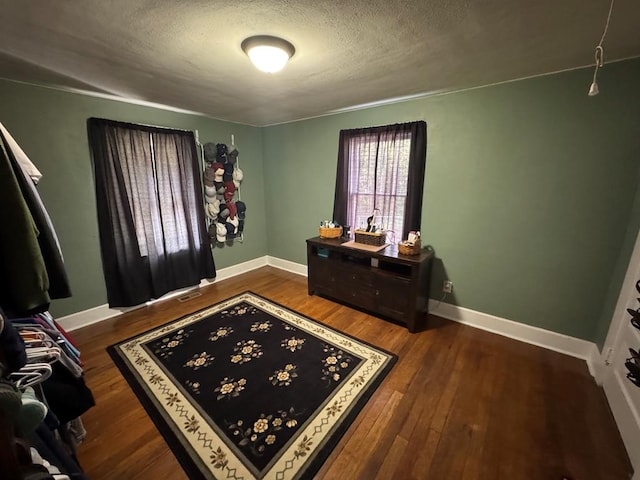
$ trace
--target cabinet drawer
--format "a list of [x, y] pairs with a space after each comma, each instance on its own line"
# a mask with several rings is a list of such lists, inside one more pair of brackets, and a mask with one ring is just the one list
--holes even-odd
[[371, 273], [370, 269], [360, 268], [350, 268], [352, 269], [344, 270], [343, 273], [345, 282], [347, 282], [351, 285], [357, 288], [359, 286], [364, 286], [372, 288], [375, 286], [375, 276]]
[[333, 262], [329, 260], [313, 258], [309, 260], [308, 278], [309, 284], [315, 288], [323, 290], [328, 294], [330, 294], [340, 286], [342, 276], [338, 267], [337, 262]]
[[373, 310], [375, 309], [376, 301], [377, 298], [375, 289], [371, 287], [359, 285], [351, 285], [350, 287], [342, 289], [339, 294], [341, 300], [366, 309]]
[[415, 308], [415, 301], [412, 292], [412, 285], [410, 280], [406, 278], [400, 277], [380, 276], [377, 280], [377, 309], [383, 314], [405, 322], [409, 315]]

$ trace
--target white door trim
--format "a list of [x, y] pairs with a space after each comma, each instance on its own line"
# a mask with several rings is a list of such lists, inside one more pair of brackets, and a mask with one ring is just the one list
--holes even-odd
[[640, 232], [638, 232], [635, 244], [614, 312], [603, 350], [600, 359], [600, 366], [597, 370], [597, 381], [602, 384], [617, 425], [635, 471], [634, 480], [640, 480], [640, 412], [640, 389], [631, 383], [626, 377], [625, 359], [629, 356], [628, 348], [640, 349], [640, 331], [632, 326], [630, 322], [630, 316], [626, 309], [640, 306], [637, 299], [640, 295], [635, 288], [636, 282], [640, 277]]

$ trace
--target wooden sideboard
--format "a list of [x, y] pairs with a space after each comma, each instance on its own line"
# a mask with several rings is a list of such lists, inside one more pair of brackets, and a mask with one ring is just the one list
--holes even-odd
[[328, 297], [339, 302], [363, 309], [379, 316], [405, 324], [410, 332], [415, 332], [427, 317], [428, 310], [429, 286], [433, 256], [433, 249], [425, 248], [417, 255], [405, 255], [398, 253], [397, 246], [391, 245], [380, 251], [374, 252], [343, 246], [345, 239], [327, 239], [316, 237], [307, 240], [308, 284], [309, 295], [315, 294]]

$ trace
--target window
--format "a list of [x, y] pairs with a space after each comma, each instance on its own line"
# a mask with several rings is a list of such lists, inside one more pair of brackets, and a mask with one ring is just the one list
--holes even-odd
[[376, 212], [376, 221], [379, 227], [396, 232], [402, 232], [403, 228], [407, 190], [410, 138], [408, 132], [402, 132], [398, 135], [387, 135], [382, 138], [376, 134], [359, 134], [349, 139], [350, 165], [349, 198], [347, 206], [347, 214], [348, 224], [358, 228], [366, 226], [367, 218]]
[[423, 184], [426, 154], [426, 122], [413, 122], [411, 123], [340, 131], [340, 138], [334, 209], [334, 218], [341, 224], [359, 228], [367, 225], [367, 220], [375, 211], [375, 221], [378, 227], [395, 232], [396, 239], [406, 238], [410, 230], [420, 229]]
[[204, 218], [200, 185], [199, 160], [193, 132], [165, 129], [92, 118], [88, 122], [88, 131], [94, 169], [98, 222], [103, 266], [109, 306], [132, 306], [180, 288], [199, 284], [200, 279], [215, 277], [215, 270]]
[[[197, 215], [187, 215], [198, 208], [201, 202], [197, 202], [190, 181], [183, 185], [181, 171], [181, 153], [175, 143], [172, 144], [171, 134], [154, 135], [150, 132], [124, 129], [115, 132], [115, 148], [120, 154], [120, 161], [126, 193], [130, 206], [141, 256], [147, 257], [155, 250], [169, 255], [190, 249], [188, 229], [197, 231]], [[159, 245], [148, 245], [157, 241]]]

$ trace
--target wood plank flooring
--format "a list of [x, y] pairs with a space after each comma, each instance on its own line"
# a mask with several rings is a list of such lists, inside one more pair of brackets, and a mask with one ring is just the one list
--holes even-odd
[[308, 297], [306, 279], [268, 266], [201, 289], [203, 295], [183, 303], [171, 299], [73, 332], [82, 352], [87, 382], [96, 397], [97, 406], [82, 416], [89, 436], [79, 450], [80, 461], [91, 480], [183, 479], [187, 477], [104, 349], [109, 345], [195, 311], [248, 289], [333, 327], [398, 354], [399, 361], [347, 431], [317, 475], [318, 479], [548, 480], [614, 480], [631, 478], [631, 467], [602, 390], [592, 380], [583, 361], [446, 320], [430, 315], [430, 327], [414, 335], [402, 327], [319, 297]]

